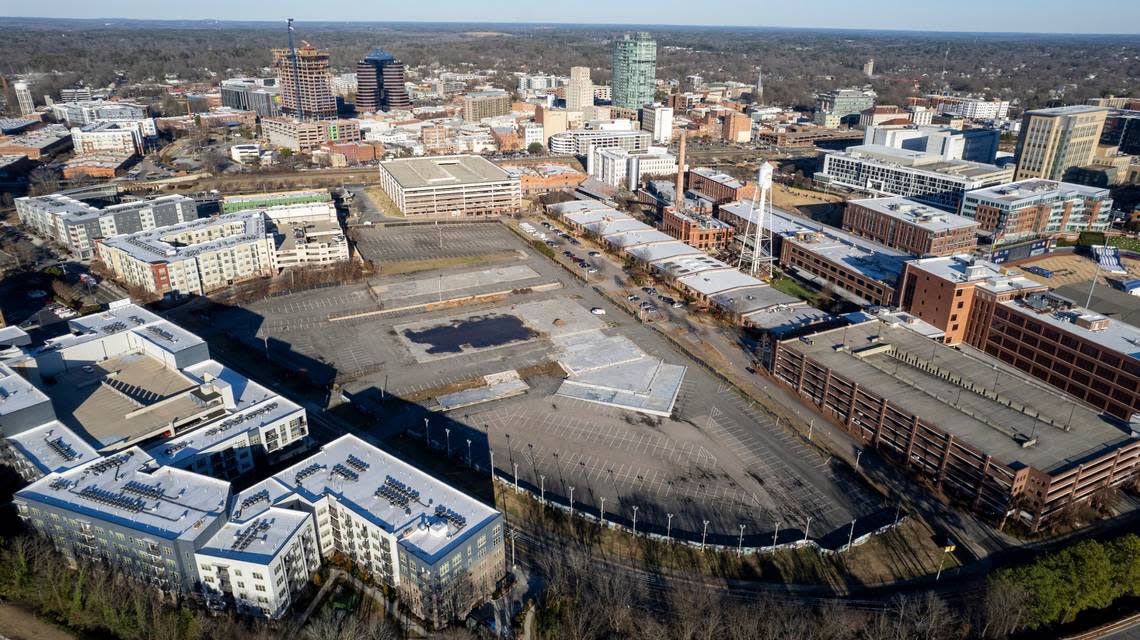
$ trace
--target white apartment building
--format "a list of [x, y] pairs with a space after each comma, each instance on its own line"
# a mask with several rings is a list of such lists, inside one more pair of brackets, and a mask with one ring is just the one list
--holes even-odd
[[397, 590], [415, 614], [434, 621], [456, 614], [448, 610], [449, 593], [459, 586], [461, 578], [469, 578], [474, 591], [473, 600], [459, 605], [465, 608], [491, 593], [504, 572], [503, 523], [500, 513], [350, 434], [326, 444], [315, 454], [235, 496], [233, 518], [246, 522], [259, 519], [278, 506], [310, 514], [316, 523], [317, 548], [324, 559], [340, 553], [379, 583]]
[[[104, 560], [169, 593], [202, 593], [213, 606], [232, 605], [241, 613], [277, 618], [284, 614], [324, 560], [342, 554], [378, 583], [397, 590], [414, 615], [436, 622], [462, 618], [473, 605], [489, 596], [505, 572], [502, 514], [354, 436], [344, 436], [234, 496], [228, 476], [218, 445], [255, 433], [241, 448], [265, 450], [273, 464], [274, 433], [299, 441], [307, 435], [303, 408], [209, 359], [206, 342], [128, 301], [119, 301], [107, 311], [73, 320], [68, 334], [26, 350], [15, 365], [0, 365], [0, 428], [5, 456], [22, 459], [35, 471], [13, 500], [21, 520], [75, 559]], [[67, 412], [66, 420], [84, 432], [83, 439], [54, 416], [53, 406]], [[44, 392], [38, 387], [49, 375], [54, 381]], [[99, 452], [86, 442], [100, 442]]]
[[678, 172], [677, 158], [662, 147], [650, 147], [646, 152], [633, 152], [619, 148], [592, 148], [588, 161], [588, 173], [608, 185], [636, 191], [642, 180], [649, 177], [674, 175]]
[[544, 138], [544, 130], [542, 124], [532, 123], [524, 123], [518, 127], [518, 132], [523, 139], [523, 144], [524, 148], [528, 147], [532, 144], [537, 143], [545, 146], [546, 142]]
[[278, 268], [300, 267], [326, 265], [349, 260], [350, 254], [347, 239], [338, 221], [335, 206], [331, 201], [273, 206], [261, 210], [270, 223], [270, 228], [275, 234], [276, 261]]
[[[276, 620], [286, 612], [298, 593], [302, 591], [321, 564], [313, 517], [302, 511], [271, 507], [250, 518], [226, 522], [195, 554], [196, 568], [208, 600], [218, 608], [230, 601], [239, 613], [265, 616]], [[261, 501], [260, 494], [244, 500]]]
[[957, 160], [946, 160], [938, 155], [877, 145], [858, 145], [841, 152], [825, 152], [822, 170], [813, 175], [817, 183], [885, 196], [905, 196], [953, 212], [958, 210], [964, 193], [971, 190], [1011, 182], [1013, 175], [1013, 167], [1001, 168], [993, 165]]
[[101, 209], [64, 195], [54, 194], [45, 196], [19, 198], [15, 201], [19, 221], [41, 237], [57, 242], [79, 258], [86, 260], [95, 257], [95, 245], [97, 240], [120, 234], [131, 233], [163, 227], [197, 219], [197, 206], [193, 199], [180, 195], [169, 195], [151, 199], [114, 205]]
[[74, 127], [70, 130], [75, 152], [81, 154], [111, 153], [121, 155], [143, 154], [145, 150], [144, 145], [145, 139], [157, 135], [154, 121], [151, 117], [138, 120], [103, 120], [81, 127]]
[[1050, 234], [1109, 230], [1112, 220], [1112, 199], [1109, 189], [1034, 178], [967, 192], [962, 200], [961, 215], [978, 221], [982, 231], [993, 236], [995, 241], [1008, 242]]
[[645, 131], [575, 129], [562, 132], [551, 136], [549, 140], [549, 148], [552, 154], [588, 155], [593, 148], [620, 148], [632, 151], [644, 151], [649, 148], [651, 141], [651, 135]]
[[69, 127], [74, 127], [92, 124], [101, 120], [137, 120], [147, 118], [148, 108], [144, 105], [131, 103], [99, 100], [100, 101], [66, 102], [55, 103], [51, 107], [54, 116]]
[[256, 144], [237, 144], [230, 147], [230, 155], [232, 160], [243, 164], [259, 160], [261, 156], [260, 146]]
[[275, 237], [267, 231], [263, 213], [259, 210], [247, 210], [216, 218], [200, 219], [163, 228], [106, 238], [97, 248], [98, 257], [111, 272], [116, 280], [158, 295], [202, 295], [237, 282], [275, 274], [277, 270]]
[[925, 97], [931, 102], [931, 107], [934, 111], [956, 115], [973, 120], [993, 121], [1007, 119], [1010, 103], [1006, 100], [995, 99], [991, 100], [980, 98], [969, 98], [950, 96], [929, 95]]
[[429, 216], [472, 217], [517, 212], [521, 206], [521, 184], [518, 176], [514, 176], [483, 158], [470, 155], [455, 155], [400, 159], [380, 163], [381, 187], [400, 211], [409, 216]]
[[673, 122], [673, 108], [664, 106], [655, 105], [643, 107], [641, 111], [641, 128], [652, 136], [652, 143], [668, 145], [672, 138]]

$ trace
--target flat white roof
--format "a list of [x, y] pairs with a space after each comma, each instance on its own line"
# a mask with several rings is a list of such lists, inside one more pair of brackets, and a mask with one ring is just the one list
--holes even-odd
[[59, 350], [129, 331], [169, 352], [175, 353], [193, 347], [205, 344], [201, 338], [171, 322], [165, 320], [153, 313], [134, 304], [119, 302], [112, 303], [108, 310], [70, 320], [69, 325], [71, 333], [44, 341], [41, 351]]
[[65, 471], [95, 459], [98, 455], [94, 448], [58, 420], [53, 420], [44, 424], [11, 436], [7, 437], [9, 444], [17, 449], [44, 474]]
[[961, 216], [903, 197], [888, 197], [853, 200], [849, 200], [848, 204], [855, 204], [870, 210], [935, 233], [978, 226], [978, 221]]
[[194, 540], [213, 520], [224, 515], [230, 490], [228, 482], [171, 467], [161, 467], [137, 446], [60, 473], [50, 474], [18, 492], [15, 496], [58, 506], [74, 513], [81, 519], [86, 515], [122, 525], [161, 539], [176, 540]]
[[640, 221], [627, 217], [622, 218], [602, 220], [584, 225], [587, 230], [592, 234], [604, 237], [610, 234], [628, 231], [633, 231], [651, 228]]
[[725, 270], [711, 270], [684, 277], [679, 280], [681, 284], [705, 296], [710, 296], [721, 292], [744, 287], [763, 285], [762, 281], [734, 269]]
[[245, 522], [230, 521], [224, 524], [212, 538], [196, 553], [214, 557], [260, 564], [269, 564], [292, 537], [312, 516], [306, 512], [276, 507], [272, 507], [261, 512], [257, 517]]
[[687, 255], [702, 255], [702, 252], [679, 240], [675, 240], [672, 242], [643, 245], [627, 248], [628, 253], [638, 260], [651, 264], [657, 261]]
[[49, 400], [48, 396], [38, 389], [24, 378], [16, 373], [6, 364], [0, 362], [0, 416], [14, 413]]
[[710, 270], [733, 269], [730, 265], [702, 253], [698, 255], [686, 255], [657, 261], [650, 266], [672, 278], [680, 278]]
[[637, 230], [606, 235], [603, 239], [611, 245], [619, 248], [623, 248], [676, 241], [674, 237], [647, 226], [646, 228]]
[[429, 563], [437, 560], [472, 532], [499, 515], [497, 511], [439, 480], [352, 435], [346, 435], [323, 446], [319, 452], [275, 475], [274, 480], [311, 503], [327, 495], [334, 496], [339, 502], [386, 531], [396, 535], [402, 547]]
[[632, 220], [632, 216], [622, 212], [607, 207], [605, 208], [592, 208], [563, 215], [564, 220], [582, 226], [590, 225], [597, 222], [609, 220]]

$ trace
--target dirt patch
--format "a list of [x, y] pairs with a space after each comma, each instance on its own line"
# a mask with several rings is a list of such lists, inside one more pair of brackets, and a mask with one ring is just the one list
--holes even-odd
[[21, 608], [7, 604], [0, 604], [0, 635], [13, 640], [76, 640], [77, 636], [43, 621]]
[[512, 251], [472, 256], [415, 260], [382, 263], [377, 270], [378, 274], [384, 276], [413, 273], [422, 271], [474, 266], [488, 263], [509, 261], [518, 259], [518, 252]]

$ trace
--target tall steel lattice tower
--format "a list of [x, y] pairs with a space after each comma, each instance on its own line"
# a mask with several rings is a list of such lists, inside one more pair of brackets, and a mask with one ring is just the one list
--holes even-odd
[[771, 278], [773, 274], [773, 242], [771, 230], [772, 204], [771, 190], [773, 183], [773, 166], [768, 162], [763, 162], [759, 168], [757, 177], [758, 185], [752, 201], [747, 223], [741, 239], [741, 249], [738, 262], [738, 269], [744, 270], [747, 266], [749, 274], [755, 277], [759, 274], [763, 278]]

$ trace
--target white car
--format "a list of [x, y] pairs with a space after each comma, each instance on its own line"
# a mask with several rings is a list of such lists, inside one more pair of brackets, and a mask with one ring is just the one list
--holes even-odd
[[591, 313], [595, 315], [606, 315], [606, 310], [601, 308], [595, 307], [591, 309]]

